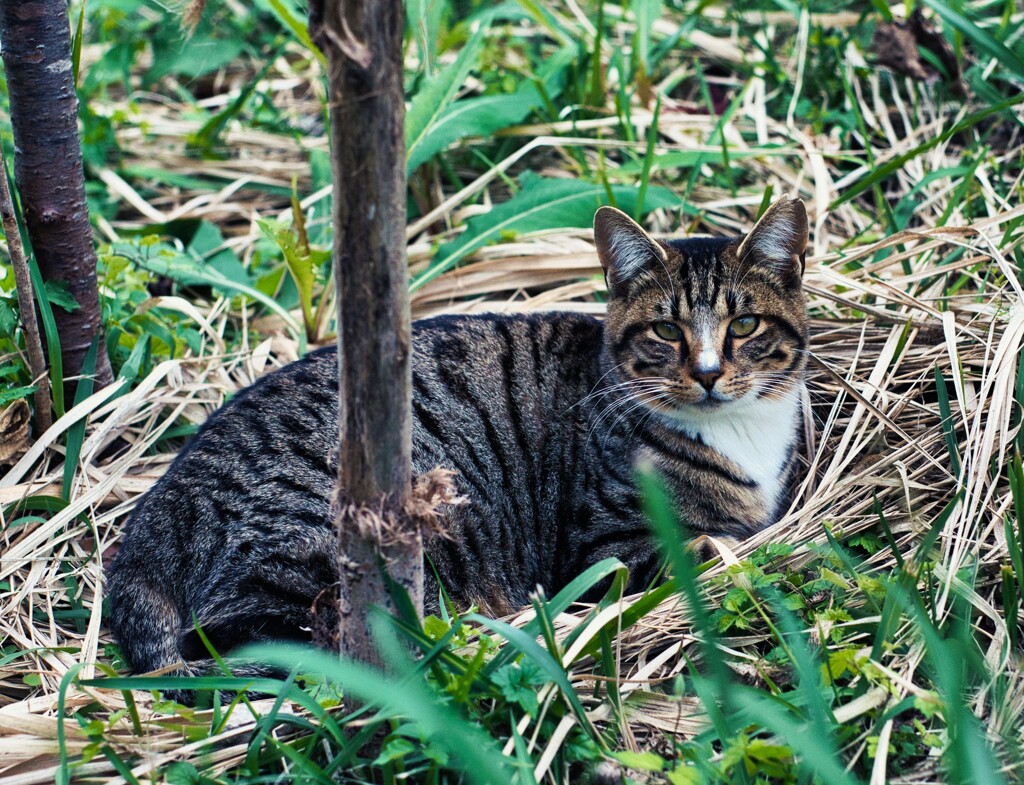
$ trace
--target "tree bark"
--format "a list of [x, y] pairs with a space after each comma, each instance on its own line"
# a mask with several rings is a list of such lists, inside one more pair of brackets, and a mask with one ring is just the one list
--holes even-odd
[[404, 233], [406, 210], [402, 41], [404, 26], [402, 0], [313, 0], [310, 5], [310, 33], [328, 58], [332, 155], [335, 282], [337, 292], [340, 412], [338, 548], [340, 572], [339, 611], [339, 646], [342, 653], [378, 665], [380, 660], [369, 632], [367, 613], [373, 605], [394, 611], [379, 565], [384, 565], [393, 579], [406, 588], [418, 611], [422, 610], [422, 538], [414, 517], [407, 515], [411, 475], [410, 370], [411, 335]]
[[[60, 345], [64, 378], [81, 374], [83, 360], [93, 340], [102, 330], [96, 275], [96, 259], [85, 196], [83, 164], [78, 129], [78, 104], [73, 77], [67, 0], [0, 0], [0, 43], [7, 81], [15, 149], [14, 173], [28, 235], [44, 281], [64, 282], [79, 307], [69, 312], [58, 306], [53, 308]], [[105, 346], [101, 343], [94, 372], [99, 385], [108, 384], [112, 377]], [[66, 385], [66, 398], [70, 403], [73, 385]]]

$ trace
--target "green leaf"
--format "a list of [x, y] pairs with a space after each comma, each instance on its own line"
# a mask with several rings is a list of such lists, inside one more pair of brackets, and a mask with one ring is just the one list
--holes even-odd
[[469, 137], [488, 137], [500, 130], [523, 122], [535, 108], [543, 104], [545, 97], [552, 98], [561, 93], [561, 83], [565, 70], [577, 56], [575, 48], [565, 47], [546, 61], [537, 78], [544, 88], [544, 96], [535, 82], [528, 82], [511, 94], [481, 96], [460, 100], [450, 105], [422, 135], [414, 150], [409, 150], [407, 158], [407, 172], [409, 173], [454, 142]]
[[79, 83], [80, 66], [85, 17], [86, 4], [85, 0], [82, 0], [81, 8], [79, 10], [78, 22], [72, 38], [72, 60], [73, 84], [77, 87]]
[[416, 160], [419, 155], [419, 148], [424, 142], [428, 133], [448, 108], [477, 62], [478, 55], [484, 42], [484, 35], [492, 19], [492, 14], [484, 14], [479, 17], [477, 27], [453, 63], [431, 76], [426, 78], [423, 85], [412, 99], [405, 121], [405, 137], [407, 160]]
[[649, 71], [651, 44], [651, 35], [654, 22], [661, 17], [662, 9], [662, 0], [633, 0], [631, 5], [636, 21], [636, 45], [634, 69], [640, 68], [646, 75]]
[[[638, 200], [638, 188], [631, 186], [605, 186], [572, 179], [547, 179], [528, 173], [521, 178], [522, 190], [515, 197], [495, 207], [487, 213], [470, 219], [463, 235], [439, 248], [432, 265], [411, 283], [410, 290], [415, 290], [450, 269], [485, 245], [500, 240], [506, 232], [521, 234], [559, 228], [581, 228], [590, 226], [597, 208], [609, 202], [609, 191], [618, 207], [628, 213], [633, 213]], [[680, 207], [683, 202], [669, 190], [661, 187], [649, 187], [645, 197], [645, 208], [649, 210], [661, 207]]]
[[290, 30], [298, 41], [317, 59], [323, 69], [327, 69], [327, 59], [310, 38], [307, 25], [303, 18], [292, 4], [283, 0], [268, 0], [271, 8], [282, 24]]
[[233, 283], [251, 285], [251, 277], [234, 252], [226, 246], [226, 242], [220, 229], [210, 221], [204, 220], [198, 224], [186, 250], [206, 266], [215, 270]]
[[51, 393], [53, 400], [54, 413], [58, 419], [65, 414], [65, 406], [63, 384], [63, 369], [59, 335], [48, 294], [36, 259], [33, 253], [28, 259], [29, 271], [43, 326], [50, 369]]
[[9, 305], [4, 300], [0, 299], [0, 336], [5, 337], [13, 337], [17, 328], [18, 320], [17, 312]]
[[[70, 501], [71, 486], [84, 441], [86, 418], [82, 418], [71, 426], [67, 433], [62, 489], [62, 496]], [[97, 333], [93, 339], [83, 359], [82, 370], [82, 377], [77, 383], [75, 390], [74, 405], [82, 403], [92, 394], [95, 382], [93, 374], [95, 369], [100, 342], [100, 337]]]
[[25, 398], [36, 390], [36, 386], [23, 386], [0, 390], [0, 407], [4, 407], [14, 401]]
[[208, 154], [213, 154], [215, 146], [221, 143], [220, 136], [227, 127], [229, 122], [237, 117], [245, 107], [258, 85], [276, 60], [277, 52], [272, 52], [266, 58], [266, 63], [257, 73], [250, 77], [239, 93], [230, 104], [207, 120], [196, 134], [190, 136], [188, 140], [189, 146], [198, 148]]
[[193, 764], [181, 761], [172, 764], [164, 771], [164, 778], [169, 785], [198, 785], [202, 780], [201, 776]]
[[288, 311], [280, 306], [274, 299], [251, 286], [232, 280], [217, 270], [201, 264], [189, 257], [181, 254], [160, 255], [150, 258], [145, 258], [133, 252], [129, 246], [118, 251], [126, 255], [139, 267], [186, 284], [205, 284], [227, 291], [232, 291], [243, 295], [262, 304], [282, 319], [296, 337], [300, 355], [305, 353], [307, 344], [305, 332]]
[[539, 708], [539, 704], [534, 679], [530, 671], [537, 672], [535, 666], [529, 670], [519, 665], [511, 664], [498, 669], [492, 677], [492, 681], [500, 690], [503, 696], [510, 702], [521, 706], [526, 713], [535, 717]]
[[145, 74], [144, 82], [152, 85], [170, 73], [189, 77], [197, 77], [219, 70], [238, 58], [245, 47], [245, 42], [240, 39], [213, 38], [207, 35], [197, 34], [184, 41], [176, 41], [173, 47], [161, 47], [157, 52], [155, 46], [153, 67]]
[[641, 752], [622, 751], [618, 752], [613, 752], [612, 756], [626, 767], [634, 770], [652, 772], [660, 772], [665, 769], [666, 763], [662, 757], [652, 752]]
[[[650, 168], [651, 174], [668, 169], [688, 169], [706, 163], [714, 156], [721, 156], [719, 151], [711, 152], [700, 150], [683, 150], [654, 155], [651, 160]], [[735, 161], [747, 158], [770, 157], [784, 157], [790, 153], [780, 148], [761, 147], [755, 148], [734, 150], [730, 149], [728, 153], [730, 161]], [[625, 162], [615, 170], [618, 175], [633, 174], [640, 174], [644, 169], [646, 161], [642, 159]]]
[[67, 312], [73, 312], [80, 308], [80, 304], [75, 299], [71, 292], [67, 282], [60, 280], [47, 280], [44, 286], [47, 298], [51, 305], [57, 305]]
[[400, 760], [408, 755], [417, 751], [421, 745], [416, 745], [410, 739], [399, 737], [391, 737], [384, 745], [380, 753], [371, 765], [376, 766], [381, 766], [391, 762]]
[[293, 228], [276, 222], [260, 221], [259, 224], [265, 235], [276, 243], [284, 257], [287, 269], [294, 281], [298, 294], [307, 332], [311, 334], [314, 328], [313, 319], [313, 297], [316, 280], [316, 270], [330, 258], [330, 250], [311, 248]]
[[698, 769], [693, 766], [680, 764], [678, 767], [666, 773], [665, 775], [670, 785], [701, 785], [704, 781]]

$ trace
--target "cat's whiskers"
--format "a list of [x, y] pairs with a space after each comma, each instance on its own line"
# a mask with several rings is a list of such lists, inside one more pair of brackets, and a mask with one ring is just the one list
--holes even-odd
[[617, 398], [602, 408], [595, 418], [595, 424], [599, 424], [604, 418], [618, 407], [638, 401], [643, 402], [641, 395], [660, 392], [662, 386], [660, 382], [656, 384], [644, 385], [635, 385], [622, 396]]
[[[627, 364], [630, 360], [625, 360], [613, 366], [598, 378], [591, 389], [589, 393], [567, 409], [566, 414], [578, 406], [594, 397], [595, 395], [602, 394], [606, 388], [598, 389], [599, 386], [604, 379]], [[627, 382], [633, 380], [626, 380]]]
[[[638, 408], [648, 405], [649, 397], [645, 399], [631, 392], [605, 406], [594, 418], [586, 438], [586, 443], [589, 443], [595, 429], [601, 424], [603, 420], [618, 408], [632, 404], [626, 411], [618, 415], [606, 432], [605, 439], [601, 441], [604, 447], [607, 436], [614, 430], [614, 426], [623, 416], [627, 416]], [[663, 385], [666, 380], [653, 377], [648, 379], [631, 381], [648, 381], [657, 382], [656, 386], [645, 386], [636, 391], [643, 395], [649, 395], [653, 393], [656, 400], [659, 394], [663, 394]]]
[[[649, 420], [656, 414], [658, 410], [652, 406], [647, 413], [638, 420], [634, 425], [626, 439], [627, 442], [631, 440], [636, 432], [638, 430]], [[672, 398], [666, 395], [658, 399], [659, 401], [663, 400], [669, 404], [673, 403]]]
[[648, 382], [654, 382], [661, 385], [664, 381], [661, 377], [641, 377], [621, 381], [593, 391], [582, 398], [566, 410], [566, 413], [579, 406], [599, 397], [609, 395], [617, 391], [623, 391], [628, 394], [634, 386], [640, 386]]
[[[627, 418], [640, 408], [646, 408], [650, 411], [642, 417], [641, 421], [657, 410], [650, 403], [665, 401], [671, 401], [666, 394], [662, 393], [654, 396], [649, 400], [639, 400], [632, 406], [628, 409], [620, 413], [607, 429], [601, 444], [604, 445], [610, 435], [614, 433], [616, 427], [619, 422]], [[636, 423], [627, 438], [631, 438], [636, 429]]]

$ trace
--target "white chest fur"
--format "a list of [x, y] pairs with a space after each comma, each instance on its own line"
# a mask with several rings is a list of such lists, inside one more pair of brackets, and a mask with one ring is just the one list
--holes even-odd
[[672, 418], [673, 423], [692, 438], [697, 438], [740, 467], [749, 478], [757, 483], [769, 509], [775, 510], [783, 490], [782, 473], [790, 451], [797, 439], [797, 427], [803, 388], [800, 384], [786, 396], [776, 399], [743, 399], [706, 413], [677, 411]]

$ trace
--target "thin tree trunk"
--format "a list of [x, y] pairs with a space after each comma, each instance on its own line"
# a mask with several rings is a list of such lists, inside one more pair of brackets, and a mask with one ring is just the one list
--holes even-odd
[[[28, 235], [44, 281], [64, 282], [79, 307], [69, 312], [56, 305], [54, 310], [65, 378], [80, 374], [85, 356], [93, 340], [102, 330], [97, 286], [95, 253], [85, 196], [83, 167], [78, 128], [78, 104], [73, 77], [67, 0], [0, 0], [0, 43], [6, 73], [15, 148], [14, 172]], [[105, 347], [101, 342], [94, 372], [100, 386], [111, 381], [111, 371]], [[66, 395], [70, 395], [74, 388], [66, 386]]]
[[14, 271], [19, 308], [19, 313], [23, 328], [30, 369], [36, 389], [34, 393], [36, 426], [38, 434], [47, 430], [52, 422], [49, 379], [39, 330], [30, 274], [24, 254], [18, 225], [9, 188], [6, 164], [2, 151], [0, 151], [0, 215]]
[[416, 521], [407, 514], [410, 491], [410, 364], [411, 338], [405, 248], [405, 169], [402, 40], [404, 28], [402, 0], [313, 0], [310, 5], [310, 31], [328, 59], [332, 155], [335, 282], [337, 292], [340, 410], [338, 547], [341, 582], [339, 596], [339, 650], [370, 663], [380, 662], [367, 625], [367, 611], [373, 606], [393, 609], [378, 565], [384, 562], [392, 578], [406, 588], [418, 610], [422, 608], [422, 540]]

